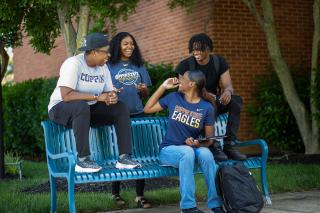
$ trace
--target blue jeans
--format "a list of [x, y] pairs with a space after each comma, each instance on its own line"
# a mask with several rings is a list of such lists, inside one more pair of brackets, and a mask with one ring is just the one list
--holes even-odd
[[213, 156], [210, 150], [205, 147], [195, 148], [185, 145], [178, 146], [173, 145], [162, 148], [160, 152], [160, 164], [174, 167], [179, 168], [180, 190], [181, 199], [180, 204], [180, 208], [184, 209], [196, 207], [195, 194], [195, 186], [194, 173], [195, 162], [199, 165], [202, 170], [207, 188], [207, 204], [208, 208], [213, 208], [221, 206], [222, 204], [220, 197], [217, 194], [215, 183], [215, 177], [218, 166], [215, 163]]

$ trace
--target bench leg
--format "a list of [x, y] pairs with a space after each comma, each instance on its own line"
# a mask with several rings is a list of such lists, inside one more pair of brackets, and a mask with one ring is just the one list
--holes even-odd
[[75, 203], [74, 190], [75, 187], [74, 180], [73, 178], [68, 178], [68, 196], [69, 208], [69, 212], [72, 213], [76, 213]]
[[55, 213], [56, 211], [56, 207], [57, 199], [56, 188], [55, 179], [51, 174], [50, 177], [50, 185], [51, 197], [50, 195], [51, 203], [51, 207], [50, 211], [51, 213]]
[[267, 178], [266, 171], [266, 161], [263, 160], [262, 162], [262, 166], [260, 172], [261, 181], [262, 189], [264, 197], [264, 200], [267, 205], [272, 205], [272, 203], [268, 190]]

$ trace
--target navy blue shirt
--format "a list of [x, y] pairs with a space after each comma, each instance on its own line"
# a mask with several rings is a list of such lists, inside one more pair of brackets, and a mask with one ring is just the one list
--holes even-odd
[[118, 97], [120, 101], [124, 102], [128, 107], [131, 115], [139, 114], [143, 112], [143, 104], [140, 96], [139, 91], [136, 87], [139, 83], [144, 83], [147, 87], [152, 85], [149, 74], [148, 73], [144, 66], [138, 67], [132, 64], [128, 61], [123, 61], [125, 62], [120, 62], [114, 65], [108, 62], [108, 66], [111, 74], [113, 84], [117, 89], [124, 88], [124, 90], [120, 93], [118, 93]]
[[185, 145], [185, 140], [190, 137], [197, 138], [201, 135], [204, 126], [209, 126], [214, 125], [214, 109], [210, 103], [201, 99], [198, 103], [190, 103], [185, 100], [183, 93], [177, 92], [173, 92], [158, 101], [163, 109], [169, 109], [169, 116], [167, 130], [165, 137], [163, 141], [160, 146], [160, 149], [166, 146], [173, 145]]

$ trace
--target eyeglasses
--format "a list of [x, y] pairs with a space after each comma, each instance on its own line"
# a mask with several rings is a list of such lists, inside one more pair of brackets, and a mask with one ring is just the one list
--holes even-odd
[[109, 52], [109, 51], [97, 49], [95, 49], [96, 52], [100, 52], [106, 54], [110, 53]]

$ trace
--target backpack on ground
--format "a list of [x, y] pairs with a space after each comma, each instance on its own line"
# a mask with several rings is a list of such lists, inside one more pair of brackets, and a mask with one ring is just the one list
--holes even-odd
[[264, 201], [255, 181], [251, 174], [251, 172], [246, 168], [242, 162], [238, 162], [232, 165], [222, 165], [219, 169], [217, 175], [217, 190], [223, 200], [223, 204], [228, 213], [256, 213], [260, 212], [264, 205]]

